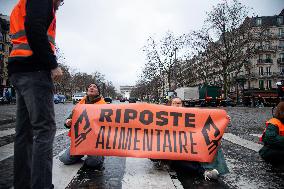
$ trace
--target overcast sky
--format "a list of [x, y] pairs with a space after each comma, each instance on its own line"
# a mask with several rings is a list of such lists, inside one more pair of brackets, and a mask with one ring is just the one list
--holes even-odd
[[[117, 88], [121, 85], [134, 85], [145, 63], [145, 56], [141, 50], [146, 41], [149, 36], [156, 36], [158, 39], [168, 31], [172, 31], [174, 34], [179, 35], [200, 28], [206, 17], [206, 13], [212, 9], [212, 6], [224, 0], [65, 0], [65, 4], [61, 7], [57, 14], [57, 31], [56, 42], [63, 53], [69, 66], [83, 72], [91, 73], [97, 71], [105, 75], [107, 80], [112, 81]], [[255, 15], [263, 16], [267, 16], [279, 14], [284, 7], [284, 0], [241, 0], [242, 3], [252, 8]], [[10, 15], [11, 11], [17, 0], [0, 0], [0, 13]]]

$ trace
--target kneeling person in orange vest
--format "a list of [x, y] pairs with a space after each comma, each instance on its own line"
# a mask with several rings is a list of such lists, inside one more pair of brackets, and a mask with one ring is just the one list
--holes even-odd
[[[181, 168], [189, 170], [190, 172], [194, 171], [195, 172], [200, 176], [204, 176], [205, 180], [216, 179], [218, 179], [219, 175], [223, 175], [229, 172], [223, 153], [223, 152], [220, 145], [218, 148], [217, 154], [211, 163], [205, 163], [192, 161], [176, 160], [156, 160], [152, 159], [152, 161], [156, 162], [156, 166], [159, 168], [164, 165], [171, 165], [177, 168]], [[181, 98], [177, 97], [173, 97], [168, 103], [169, 106], [180, 107], [184, 106], [183, 105]]]
[[284, 150], [284, 102], [280, 102], [276, 107], [275, 116], [268, 121], [266, 123], [266, 127], [261, 138], [260, 139], [264, 144], [264, 146], [260, 149], [259, 153], [262, 158], [266, 161], [272, 163], [283, 164]]
[[[87, 95], [77, 104], [107, 104], [104, 100], [100, 95], [100, 91], [97, 85], [95, 84], [90, 84], [87, 89]], [[88, 155], [84, 162], [84, 164], [88, 167], [101, 170], [102, 168], [103, 170], [104, 157], [102, 156], [90, 156]], [[59, 158], [61, 162], [62, 162], [66, 165], [74, 164], [81, 161], [81, 159], [85, 156], [83, 155], [70, 155], [70, 147], [68, 147], [64, 153]], [[71, 113], [65, 122], [65, 127], [70, 128], [72, 123], [72, 113]], [[71, 136], [69, 131], [68, 135]]]

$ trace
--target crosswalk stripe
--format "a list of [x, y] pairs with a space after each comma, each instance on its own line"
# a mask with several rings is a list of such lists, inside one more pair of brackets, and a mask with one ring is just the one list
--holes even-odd
[[71, 165], [64, 165], [59, 159], [59, 157], [63, 154], [65, 150], [63, 150], [63, 151], [53, 158], [53, 175], [52, 173], [53, 179], [52, 178], [54, 186], [55, 189], [59, 189], [66, 188], [78, 171], [81, 168], [82, 164], [83, 163], [78, 163]]
[[252, 136], [257, 137], [261, 137], [263, 135], [261, 134], [249, 134]]
[[122, 182], [122, 189], [129, 189], [134, 187], [134, 185], [136, 189], [153, 188], [173, 189], [176, 188], [169, 174], [166, 170], [157, 170], [153, 164], [149, 159], [139, 158], [126, 158], [125, 171], [125, 173]]
[[171, 178], [174, 185], [176, 189], [183, 189], [183, 187], [181, 183], [178, 179], [177, 175], [175, 171], [169, 171], [169, 175], [172, 177], [173, 177], [175, 178]]
[[257, 152], [261, 149], [263, 145], [255, 143], [251, 141], [246, 140], [235, 135], [231, 133], [224, 133], [223, 138], [224, 139], [233, 143], [244, 147]]
[[0, 132], [0, 138], [6, 136], [10, 135], [15, 134], [15, 128], [10, 129], [2, 130]]
[[[14, 143], [10, 143], [6, 145], [0, 147], [0, 161], [2, 161], [14, 155]], [[55, 136], [58, 136], [62, 134], [67, 132], [69, 130], [63, 129], [61, 130], [59, 130], [57, 131]]]

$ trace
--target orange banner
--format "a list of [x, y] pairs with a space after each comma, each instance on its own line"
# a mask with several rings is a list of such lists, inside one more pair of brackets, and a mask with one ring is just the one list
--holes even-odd
[[78, 104], [75, 108], [73, 112], [71, 132], [71, 155], [92, 155], [115, 156], [179, 160], [186, 160], [204, 162], [211, 162], [213, 159], [219, 145], [225, 129], [229, 122], [229, 118], [224, 110], [216, 109], [182, 108], [169, 106], [140, 103], [134, 104], [105, 104], [101, 105], [85, 104]]

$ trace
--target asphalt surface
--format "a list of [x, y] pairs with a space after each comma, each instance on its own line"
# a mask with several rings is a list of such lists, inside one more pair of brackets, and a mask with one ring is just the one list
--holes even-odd
[[[146, 165], [151, 168], [151, 174], [164, 174], [165, 171], [170, 175], [169, 179], [173, 182], [176, 180], [180, 182], [181, 186], [176, 188], [268, 188], [284, 188], [284, 168], [270, 165], [262, 160], [259, 156], [257, 151], [251, 150], [237, 143], [222, 139], [222, 146], [227, 164], [231, 172], [221, 177], [216, 181], [206, 181], [194, 173], [179, 167], [172, 167], [170, 171], [165, 170], [154, 172], [155, 164], [150, 161], [146, 161]], [[103, 170], [99, 171], [89, 169], [82, 165], [77, 173], [69, 183], [68, 188], [99, 188], [103, 189], [110, 188], [129, 188], [126, 182], [126, 178], [135, 179], [136, 172], [130, 174], [131, 166], [134, 168], [137, 163], [129, 164], [129, 158], [113, 157], [106, 157]], [[267, 107], [261, 108], [233, 107], [222, 108], [227, 111], [231, 118], [231, 122], [227, 128], [226, 133], [230, 133], [237, 136], [254, 143], [259, 143], [257, 135], [261, 134], [264, 127], [265, 121], [271, 117], [271, 108]], [[15, 128], [15, 115], [16, 105], [4, 105], [0, 107], [0, 120], [7, 120], [0, 122], [0, 133], [3, 133], [0, 138], [0, 148], [13, 143], [14, 134], [3, 132]], [[11, 188], [13, 181], [13, 155], [0, 162], [0, 188]], [[58, 131], [64, 130], [63, 122], [65, 118], [74, 107], [71, 103], [55, 105], [56, 120]], [[54, 148], [54, 156], [56, 156], [66, 148], [70, 143], [69, 138], [66, 134], [62, 134], [55, 137]], [[142, 185], [132, 183], [133, 188], [142, 188]], [[155, 181], [149, 184], [148, 188], [160, 188], [153, 185]], [[139, 173], [141, 178], [150, 172]]]

